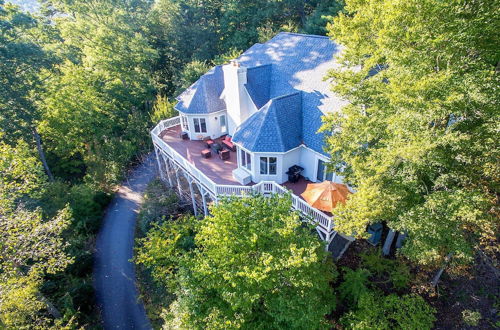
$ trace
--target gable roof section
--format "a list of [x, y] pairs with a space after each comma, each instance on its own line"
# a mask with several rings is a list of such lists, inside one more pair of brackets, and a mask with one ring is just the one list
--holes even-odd
[[259, 109], [267, 103], [270, 99], [270, 94], [272, 71], [272, 64], [267, 64], [259, 66], [248, 68], [247, 71], [247, 83], [245, 86], [257, 109]]
[[192, 85], [177, 97], [178, 102], [175, 109], [184, 113], [191, 114], [203, 114], [210, 113], [226, 109], [225, 101], [220, 98], [220, 96], [224, 88], [223, 70], [221, 66], [217, 66], [202, 76]]
[[286, 152], [302, 144], [302, 97], [300, 91], [295, 93], [275, 98], [266, 103], [262, 108], [245, 121], [235, 133], [232, 140], [252, 152]]

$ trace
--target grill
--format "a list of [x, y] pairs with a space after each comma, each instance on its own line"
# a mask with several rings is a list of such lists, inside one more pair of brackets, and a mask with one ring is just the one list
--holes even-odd
[[296, 165], [291, 166], [286, 173], [288, 176], [288, 181], [292, 183], [293, 183], [297, 182], [300, 178], [301, 174], [300, 173], [305, 169], [300, 166]]

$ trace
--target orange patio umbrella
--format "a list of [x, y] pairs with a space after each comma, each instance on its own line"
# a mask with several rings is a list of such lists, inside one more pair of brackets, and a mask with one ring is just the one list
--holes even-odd
[[331, 212], [338, 202], [345, 203], [350, 193], [348, 187], [343, 184], [334, 183], [330, 181], [323, 181], [325, 182], [308, 184], [307, 185], [306, 189], [301, 195], [308, 204], [316, 208], [327, 212]]

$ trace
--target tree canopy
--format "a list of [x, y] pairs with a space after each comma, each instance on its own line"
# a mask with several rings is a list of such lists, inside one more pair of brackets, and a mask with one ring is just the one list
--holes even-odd
[[325, 118], [323, 130], [333, 132], [327, 140], [327, 150], [332, 156], [332, 163], [342, 167], [348, 181], [355, 186], [357, 191], [345, 206], [335, 209], [337, 229], [347, 233], [364, 233], [367, 224], [384, 221], [393, 229], [408, 233], [409, 237], [403, 249], [406, 256], [423, 264], [438, 264], [448, 255], [454, 255], [454, 262], [469, 262], [481, 239], [492, 238], [498, 223], [497, 197], [500, 169], [498, 165], [499, 77], [500, 54], [498, 50], [500, 20], [496, 10], [498, 2], [494, 1], [370, 0], [366, 1], [348, 0], [343, 12], [328, 26], [329, 36], [346, 47], [339, 59], [343, 67], [328, 74], [334, 81], [333, 90], [350, 101], [340, 114], [332, 114]]
[[[232, 198], [211, 207], [211, 215], [197, 223], [193, 247], [185, 249], [187, 240], [182, 237], [189, 237], [189, 231], [180, 230], [176, 223], [165, 223], [162, 229], [152, 231], [145, 240], [138, 259], [153, 266], [153, 272], [166, 278], [176, 268], [177, 298], [170, 306], [165, 316], [165, 326], [196, 329], [215, 328], [277, 329], [288, 328], [328, 328], [324, 317], [334, 308], [335, 300], [330, 283], [335, 277], [334, 267], [327, 257], [323, 244], [299, 218], [298, 214], [291, 210], [290, 198], [256, 196], [243, 199]], [[171, 249], [184, 252], [181, 256]]]

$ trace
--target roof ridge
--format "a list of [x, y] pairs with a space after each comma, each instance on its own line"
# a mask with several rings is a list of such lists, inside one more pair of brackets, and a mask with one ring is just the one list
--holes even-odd
[[327, 36], [316, 35], [310, 34], [305, 34], [293, 32], [289, 32], [281, 31], [283, 32], [279, 32], [276, 36], [282, 34], [293, 35], [305, 37], [318, 38], [329, 39], [329, 37]]
[[269, 105], [274, 107], [273, 112], [275, 122], [278, 124], [277, 127], [277, 134], [279, 135], [279, 139], [281, 146], [281, 150], [285, 150], [286, 149], [284, 144], [283, 141], [283, 137], [281, 125], [279, 124], [280, 122], [277, 112], [276, 106], [273, 106], [274, 105], [273, 104], [275, 100], [273, 99], [272, 99], [268, 102], [272, 103]]
[[297, 94], [299, 94], [302, 92], [300, 91], [295, 91], [297, 92], [293, 92], [288, 94], [281, 95], [270, 99], [270, 101], [283, 99], [288, 97], [293, 96]]
[[250, 67], [246, 67], [247, 71], [249, 70], [256, 69], [268, 66], [272, 66], [272, 63], [266, 63], [268, 64], [264, 64]]

